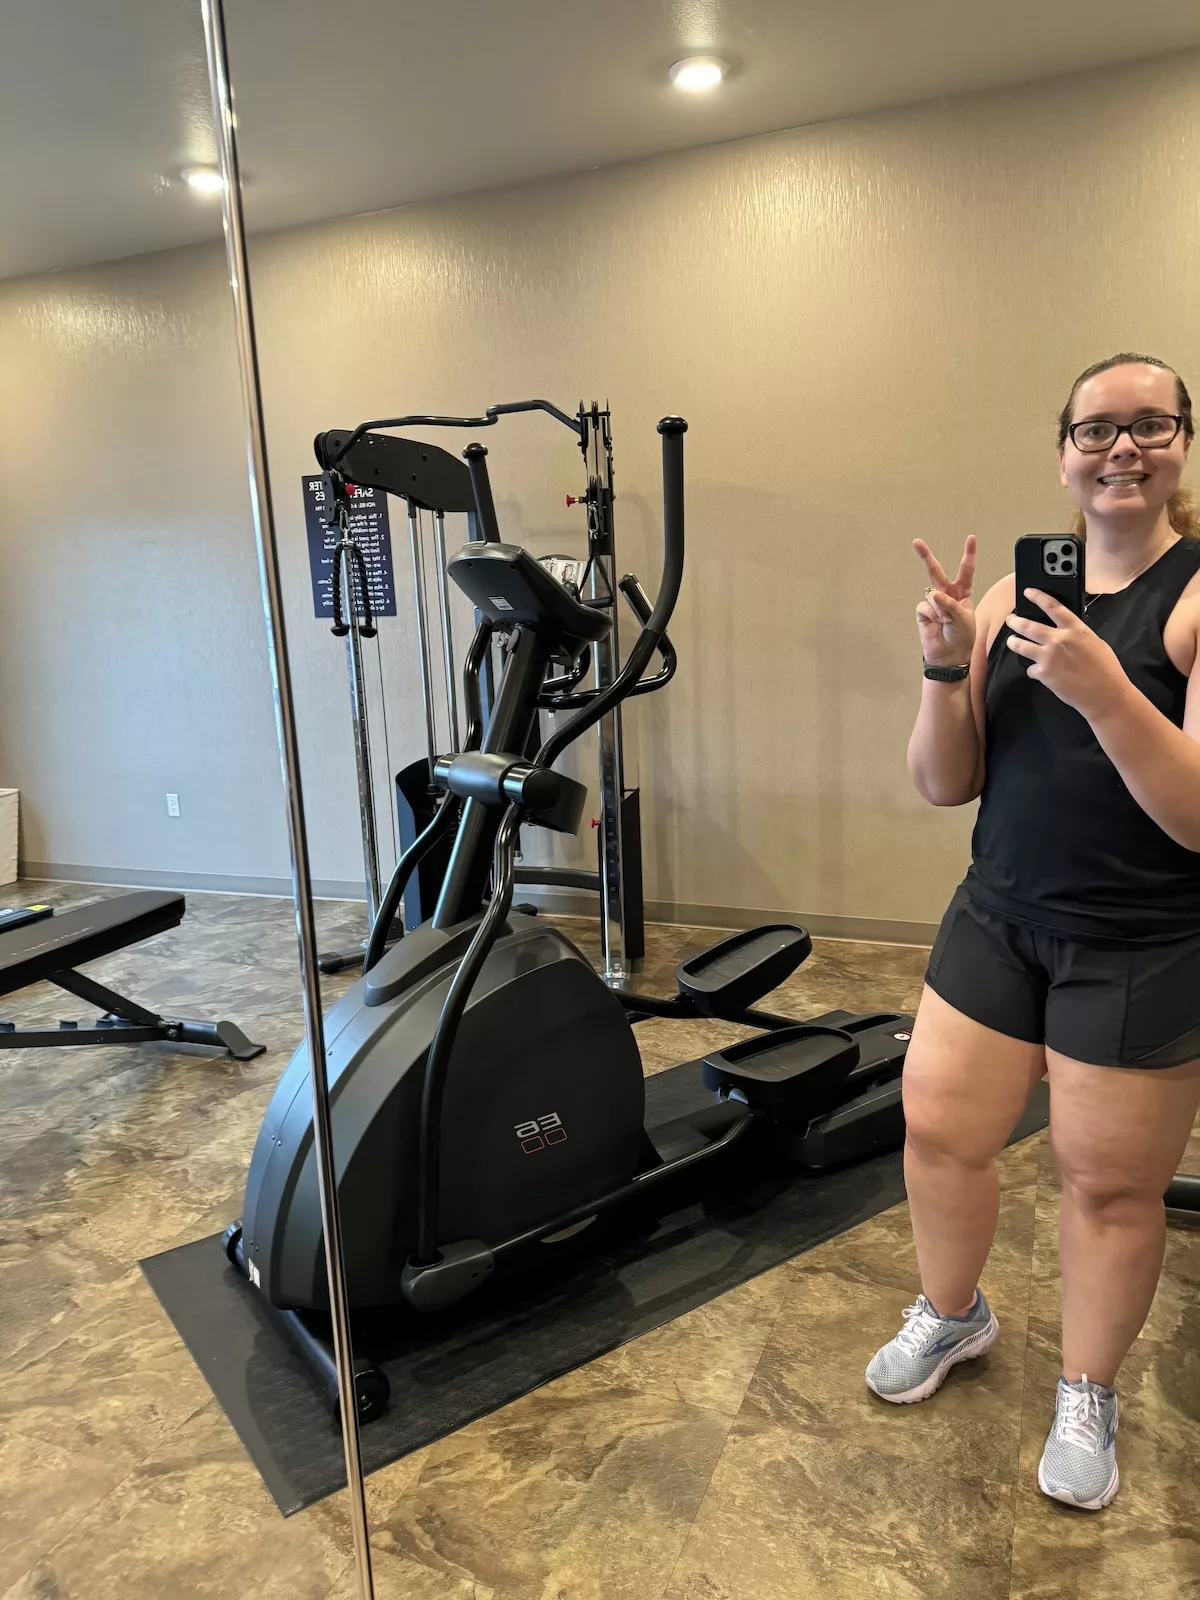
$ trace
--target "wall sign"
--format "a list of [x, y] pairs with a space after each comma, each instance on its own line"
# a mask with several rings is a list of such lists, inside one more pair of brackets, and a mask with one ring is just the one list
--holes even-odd
[[[369, 598], [375, 617], [393, 617], [397, 615], [388, 505], [386, 490], [348, 485], [353, 505], [349, 517], [349, 532], [362, 549], [367, 574]], [[315, 617], [332, 620], [332, 592], [334, 555], [339, 539], [338, 530], [327, 525], [321, 516], [327, 505], [328, 489], [320, 475], [306, 475], [302, 481]]]

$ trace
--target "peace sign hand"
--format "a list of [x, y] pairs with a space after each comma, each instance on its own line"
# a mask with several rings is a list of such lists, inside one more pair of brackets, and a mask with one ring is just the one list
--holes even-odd
[[930, 585], [916, 611], [923, 656], [927, 663], [938, 666], [964, 665], [970, 662], [976, 634], [975, 614], [970, 595], [975, 572], [977, 541], [973, 534], [966, 537], [962, 556], [955, 579], [950, 580], [927, 544], [918, 538], [912, 545], [926, 567]]

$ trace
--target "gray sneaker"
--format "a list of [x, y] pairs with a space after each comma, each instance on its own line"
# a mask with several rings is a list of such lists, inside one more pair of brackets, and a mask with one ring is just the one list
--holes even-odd
[[896, 1337], [876, 1353], [866, 1370], [866, 1384], [877, 1396], [892, 1403], [910, 1403], [927, 1399], [939, 1388], [953, 1365], [979, 1356], [993, 1344], [1000, 1328], [981, 1291], [977, 1289], [972, 1307], [964, 1317], [941, 1317], [922, 1293], [904, 1312], [905, 1326]]
[[1101, 1510], [1115, 1497], [1120, 1483], [1115, 1451], [1115, 1437], [1119, 1422], [1119, 1407], [1114, 1391], [1089, 1382], [1085, 1374], [1080, 1381], [1069, 1383], [1061, 1377], [1057, 1389], [1055, 1417], [1039, 1467], [1038, 1480], [1043, 1494], [1083, 1510]]

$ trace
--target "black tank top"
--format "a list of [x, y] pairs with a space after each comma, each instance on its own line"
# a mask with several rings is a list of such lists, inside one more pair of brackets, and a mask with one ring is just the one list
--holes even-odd
[[[1026, 673], [1027, 659], [1006, 648], [1010, 630], [1004, 626], [989, 651], [986, 691], [986, 777], [974, 834], [967, 888], [974, 899], [1003, 915], [1089, 941], [1132, 943], [1166, 940], [1200, 933], [1200, 855], [1174, 842], [1135, 801], [1083, 716]], [[1187, 584], [1200, 569], [1200, 541], [1181, 539], [1122, 591], [1094, 598], [1085, 620], [1114, 650], [1131, 682], [1173, 723], [1182, 727], [1188, 682], [1168, 658], [1163, 642], [1163, 628]]]

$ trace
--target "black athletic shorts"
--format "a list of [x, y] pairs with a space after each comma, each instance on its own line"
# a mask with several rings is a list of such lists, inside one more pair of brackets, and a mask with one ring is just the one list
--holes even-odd
[[926, 982], [947, 1003], [975, 1021], [1006, 1036], [1045, 1046], [1076, 1061], [1104, 1066], [1139, 1068], [1169, 1068], [1200, 1059], [1200, 935], [1167, 942], [1099, 948], [1076, 942], [1068, 936], [1005, 918], [981, 906], [961, 885], [946, 912], [931, 953]]

